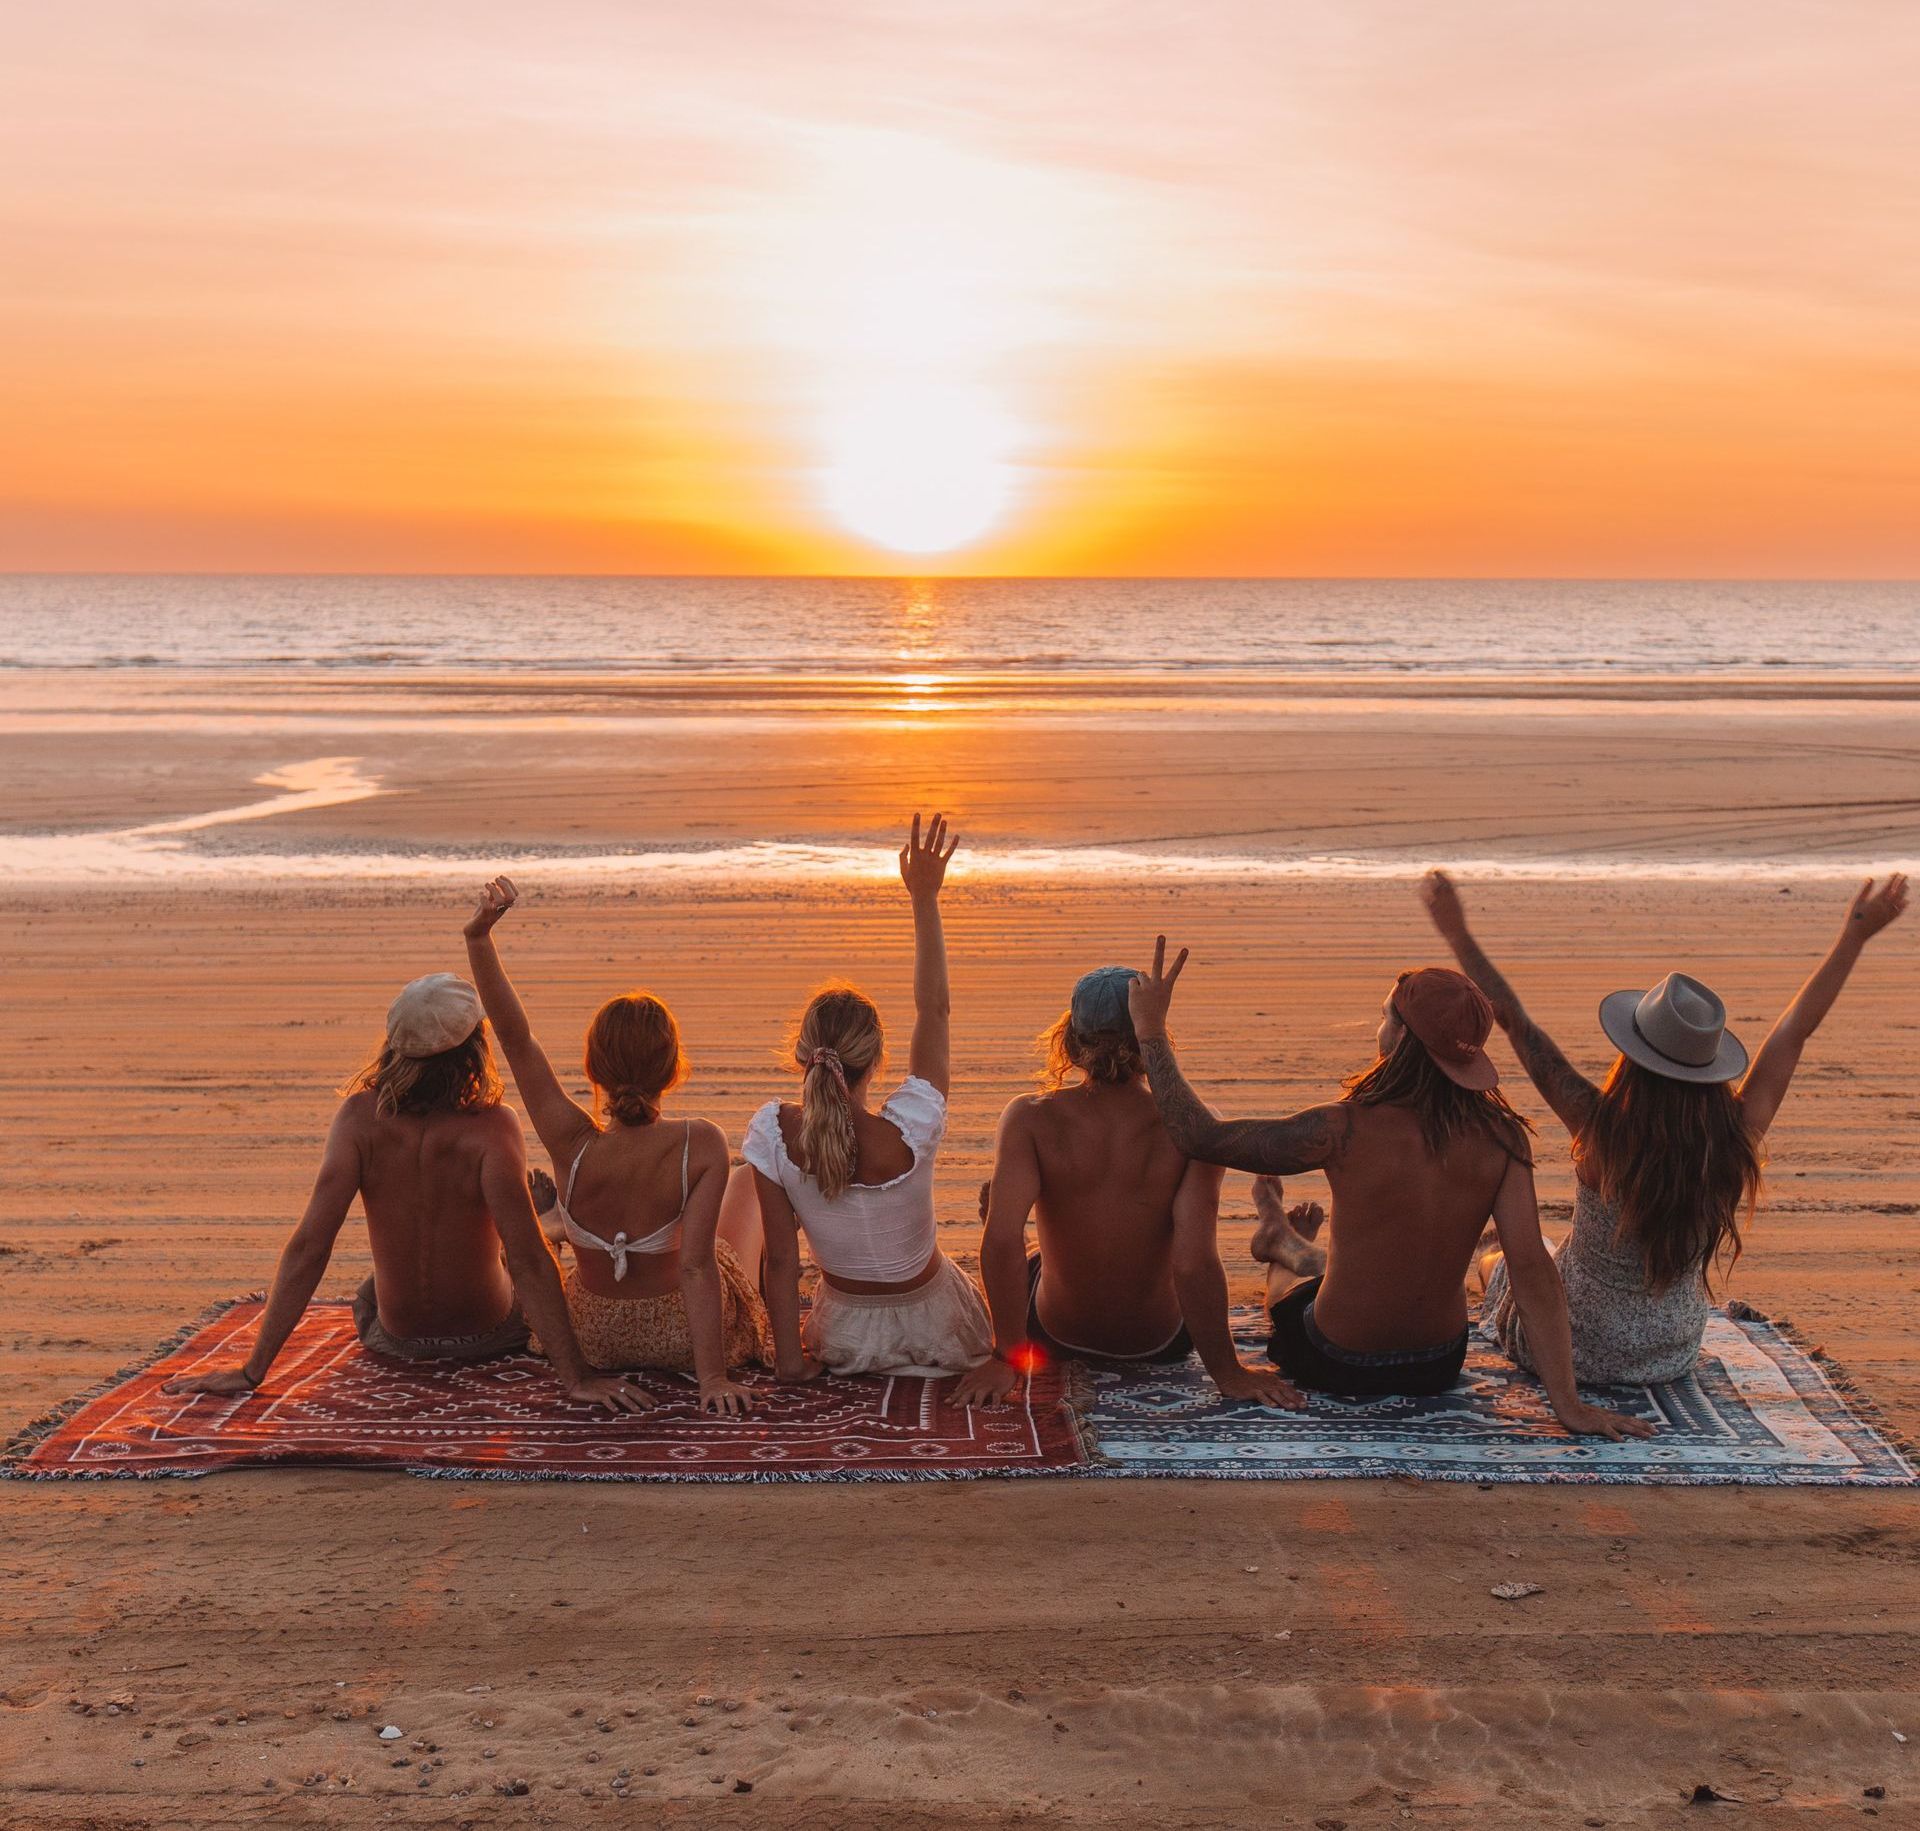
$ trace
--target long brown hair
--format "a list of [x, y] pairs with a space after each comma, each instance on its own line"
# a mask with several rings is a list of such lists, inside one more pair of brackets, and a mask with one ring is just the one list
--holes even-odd
[[689, 1069], [676, 1019], [663, 1001], [644, 991], [617, 996], [603, 1005], [592, 1020], [585, 1039], [584, 1068], [611, 1118], [627, 1126], [643, 1126], [657, 1119], [665, 1095], [684, 1080]]
[[1121, 1028], [1085, 1033], [1075, 1029], [1068, 1011], [1035, 1040], [1044, 1060], [1037, 1079], [1047, 1092], [1060, 1090], [1077, 1069], [1093, 1082], [1106, 1085], [1123, 1085], [1145, 1074], [1144, 1061], [1130, 1021]]
[[1593, 1112], [1575, 1143], [1576, 1166], [1617, 1212], [1620, 1239], [1638, 1248], [1650, 1287], [1657, 1293], [1684, 1278], [1728, 1271], [1741, 1252], [1741, 1210], [1751, 1217], [1760, 1193], [1765, 1158], [1730, 1084], [1686, 1082], [1663, 1076], [1619, 1056], [1610, 1072]]
[[816, 992], [803, 1013], [793, 1040], [793, 1055], [803, 1074], [799, 1137], [799, 1166], [812, 1176], [825, 1197], [833, 1200], [852, 1183], [857, 1161], [857, 1140], [848, 1085], [875, 1069], [884, 1055], [884, 1032], [877, 1008], [865, 994], [849, 985], [835, 983]]
[[486, 1026], [482, 1023], [464, 1042], [428, 1057], [405, 1056], [386, 1046], [341, 1090], [344, 1095], [370, 1090], [375, 1096], [375, 1111], [384, 1118], [402, 1114], [418, 1116], [482, 1109], [498, 1104], [504, 1089], [493, 1062]]
[[1476, 1090], [1464, 1088], [1442, 1072], [1421, 1041], [1405, 1028], [1392, 1050], [1345, 1082], [1344, 1100], [1361, 1106], [1391, 1105], [1414, 1111], [1429, 1155], [1443, 1160], [1453, 1143], [1472, 1132], [1489, 1136], [1517, 1162], [1532, 1163], [1527, 1139], [1532, 1130], [1530, 1122], [1510, 1105], [1498, 1089]]

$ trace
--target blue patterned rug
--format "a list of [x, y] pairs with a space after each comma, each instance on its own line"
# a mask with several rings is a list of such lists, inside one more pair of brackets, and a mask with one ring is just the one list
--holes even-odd
[[[1714, 1311], [1694, 1376], [1662, 1387], [1587, 1388], [1587, 1396], [1656, 1424], [1652, 1439], [1620, 1442], [1569, 1437], [1554, 1421], [1541, 1386], [1475, 1332], [1461, 1382], [1443, 1397], [1347, 1401], [1311, 1394], [1306, 1414], [1222, 1402], [1195, 1358], [1180, 1366], [1119, 1372], [1086, 1369], [1092, 1399], [1088, 1413], [1106, 1475], [1285, 1480], [1396, 1476], [1484, 1483], [1584, 1483], [1629, 1485], [1906, 1486], [1920, 1483], [1912, 1464], [1855, 1411], [1827, 1373], [1775, 1326], [1747, 1311], [1736, 1317]], [[1244, 1356], [1264, 1363], [1265, 1317], [1252, 1309], [1234, 1314]]]

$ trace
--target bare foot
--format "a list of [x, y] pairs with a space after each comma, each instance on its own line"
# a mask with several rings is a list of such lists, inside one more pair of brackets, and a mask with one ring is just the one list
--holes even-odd
[[528, 1171], [526, 1179], [530, 1195], [537, 1214], [543, 1215], [553, 1210], [557, 1203], [557, 1188], [552, 1177], [543, 1169], [533, 1168]]
[[1321, 1204], [1310, 1202], [1297, 1203], [1290, 1211], [1285, 1208], [1281, 1180], [1276, 1177], [1255, 1178], [1253, 1195], [1258, 1221], [1249, 1246], [1255, 1261], [1277, 1265], [1301, 1278], [1324, 1274], [1327, 1256], [1325, 1250], [1312, 1242], [1326, 1219]]

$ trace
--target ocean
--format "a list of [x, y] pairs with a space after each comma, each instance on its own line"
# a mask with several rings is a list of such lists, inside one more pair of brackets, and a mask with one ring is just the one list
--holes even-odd
[[[959, 795], [982, 816], [960, 874], [978, 884], [1151, 875], [1154, 881], [1404, 877], [1437, 856], [1480, 875], [1620, 881], [1648, 875], [1757, 882], [1843, 877], [1912, 855], [1920, 829], [1920, 586], [1906, 583], [14, 576], [0, 578], [0, 870], [14, 885], [324, 882], [377, 879], [470, 884], [497, 868], [573, 882], [775, 886], [886, 880], [891, 855], [872, 841], [905, 794]], [[1406, 769], [1474, 771], [1471, 790], [1404, 821]], [[1157, 816], [1163, 769], [1212, 784], [1214, 817]], [[742, 814], [728, 797], [761, 779], [776, 793]]]
[[1344, 674], [1723, 677], [1762, 669], [1773, 675], [1920, 675], [1920, 584], [1907, 582], [889, 579], [0, 575], [0, 669], [252, 669], [836, 675], [913, 671]]

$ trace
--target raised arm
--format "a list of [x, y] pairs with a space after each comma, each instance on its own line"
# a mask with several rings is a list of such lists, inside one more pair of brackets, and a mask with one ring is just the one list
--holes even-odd
[[909, 1074], [929, 1082], [945, 1097], [950, 1084], [950, 998], [946, 949], [939, 900], [947, 867], [957, 845], [957, 836], [951, 835], [944, 814], [935, 813], [923, 837], [921, 817], [916, 812], [908, 841], [899, 854], [900, 872], [912, 902], [915, 936], [914, 992], [916, 1013], [909, 1054]]
[[1214, 1165], [1190, 1160], [1175, 1195], [1173, 1213], [1172, 1276], [1185, 1325], [1204, 1366], [1223, 1398], [1292, 1409], [1305, 1409], [1305, 1401], [1291, 1383], [1271, 1367], [1250, 1366], [1239, 1359], [1228, 1319], [1228, 1283], [1218, 1250], [1217, 1230], [1222, 1171]]
[[363, 1167], [364, 1112], [369, 1096], [353, 1096], [340, 1106], [331, 1125], [322, 1160], [306, 1209], [281, 1253], [253, 1348], [242, 1367], [205, 1370], [166, 1382], [168, 1392], [246, 1393], [258, 1388], [308, 1305], [329, 1263], [334, 1244], [360, 1186]]
[[1776, 1023], [1742, 1083], [1739, 1096], [1745, 1121], [1756, 1136], [1766, 1134], [1788, 1089], [1805, 1046], [1829, 1012], [1869, 940], [1905, 912], [1909, 887], [1905, 876], [1895, 872], [1879, 890], [1869, 878], [1854, 896], [1841, 930], [1830, 951]]
[[500, 1238], [509, 1274], [525, 1316], [569, 1399], [634, 1413], [652, 1408], [656, 1400], [624, 1376], [603, 1374], [589, 1365], [579, 1347], [552, 1252], [540, 1228], [526, 1184], [526, 1156], [518, 1116], [507, 1107], [499, 1107], [481, 1159], [481, 1192]]
[[723, 1291], [714, 1249], [720, 1211], [730, 1168], [725, 1134], [715, 1125], [701, 1120], [693, 1125], [690, 1140], [690, 1183], [680, 1247], [680, 1282], [686, 1305], [702, 1411], [721, 1416], [743, 1416], [753, 1408], [749, 1389], [730, 1380], [726, 1356]]
[[1603, 1435], [1611, 1439], [1651, 1436], [1653, 1427], [1642, 1421], [1581, 1401], [1575, 1376], [1569, 1314], [1558, 1268], [1542, 1237], [1532, 1167], [1520, 1159], [1511, 1160], [1494, 1201], [1493, 1218], [1505, 1259], [1511, 1289], [1522, 1318], [1537, 1370], [1557, 1419], [1570, 1433]]
[[517, 1089], [542, 1144], [557, 1164], [564, 1165], [596, 1125], [593, 1117], [563, 1090], [548, 1057], [534, 1036], [523, 1005], [499, 957], [491, 931], [516, 902], [519, 894], [511, 879], [501, 875], [484, 886], [478, 906], [464, 927], [470, 970], [484, 1008], [505, 1055]]
[[1460, 894], [1447, 873], [1433, 869], [1422, 879], [1421, 896], [1431, 920], [1454, 954], [1460, 968], [1490, 1000], [1497, 1021], [1533, 1083], [1571, 1135], [1578, 1137], [1590, 1121], [1600, 1095], [1595, 1085], [1571, 1065], [1556, 1043], [1528, 1016], [1516, 994], [1471, 934]]
[[1031, 1129], [1029, 1100], [1022, 1098], [1011, 1102], [1000, 1119], [980, 1252], [980, 1266], [994, 1329], [993, 1356], [959, 1377], [951, 1401], [962, 1406], [998, 1404], [1015, 1390], [1028, 1367], [1028, 1290], [1026, 1230], [1041, 1189], [1041, 1173]]
[[1166, 937], [1158, 936], [1151, 974], [1136, 974], [1129, 989], [1129, 1009], [1161, 1117], [1179, 1150], [1192, 1159], [1258, 1174], [1288, 1174], [1325, 1166], [1338, 1158], [1351, 1135], [1352, 1110], [1341, 1104], [1312, 1107], [1283, 1120], [1223, 1121], [1196, 1095], [1181, 1071], [1165, 1028], [1173, 987], [1189, 956], [1183, 947], [1169, 971], [1165, 966]]

